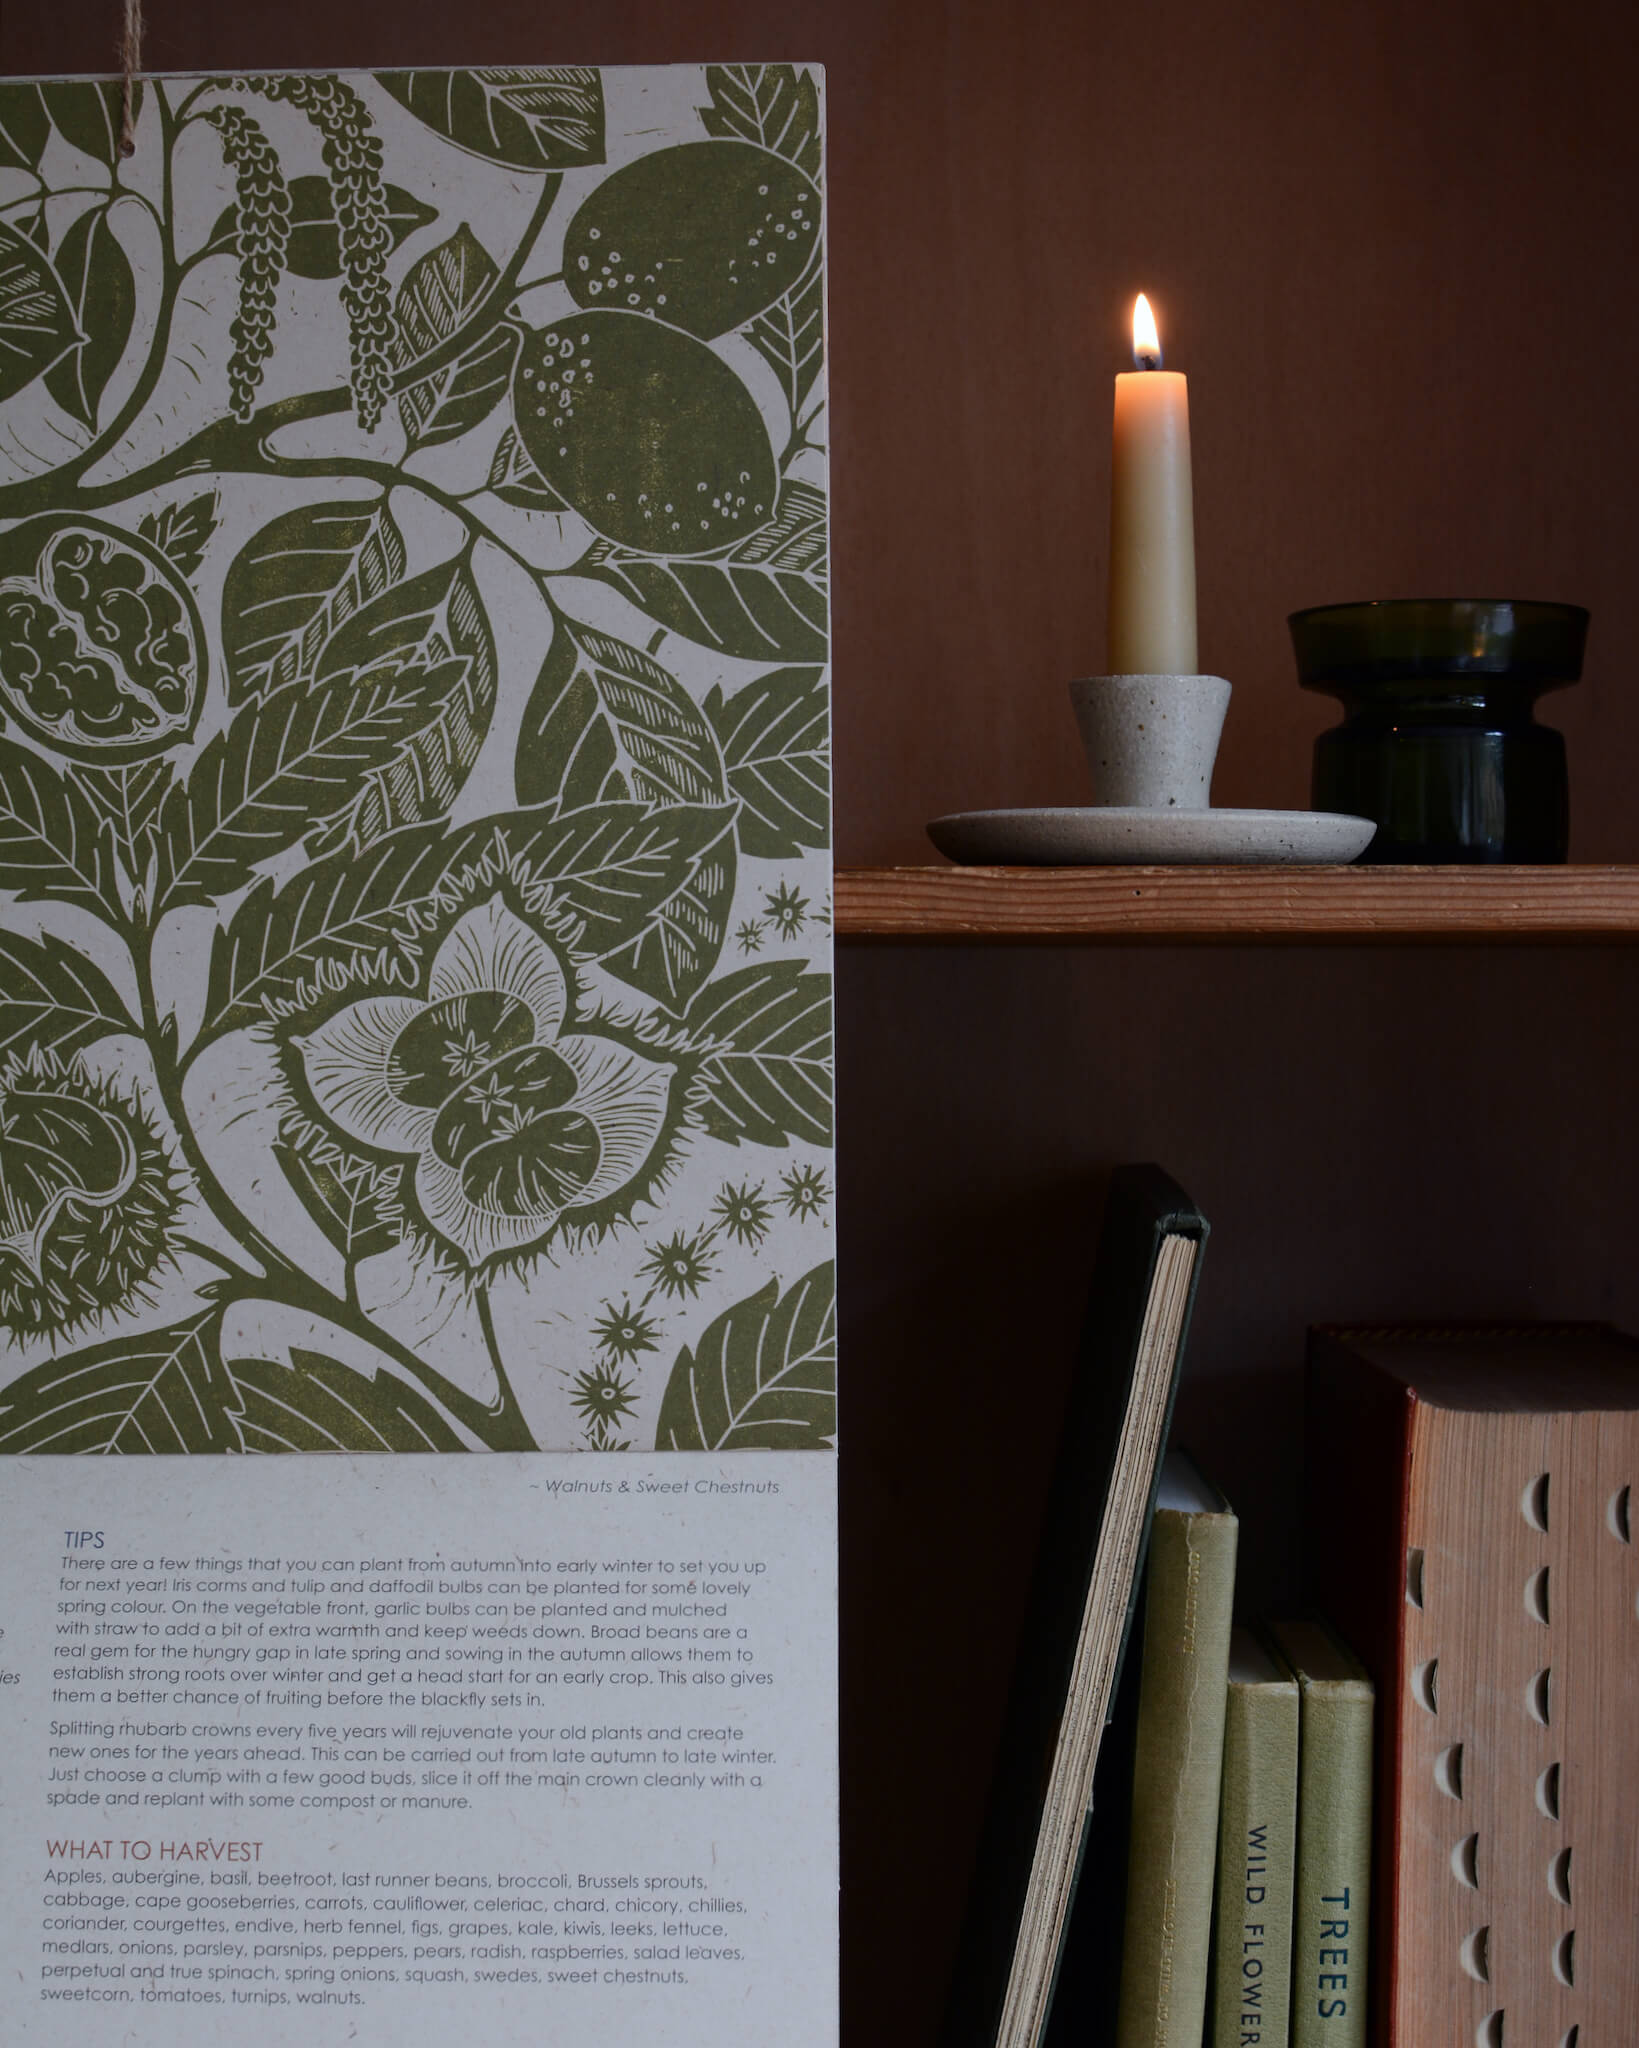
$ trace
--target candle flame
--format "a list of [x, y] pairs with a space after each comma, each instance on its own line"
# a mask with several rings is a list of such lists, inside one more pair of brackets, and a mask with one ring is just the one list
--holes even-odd
[[1137, 297], [1133, 317], [1133, 354], [1136, 367], [1145, 370], [1152, 370], [1161, 368], [1163, 357], [1154, 315], [1146, 295], [1141, 292]]

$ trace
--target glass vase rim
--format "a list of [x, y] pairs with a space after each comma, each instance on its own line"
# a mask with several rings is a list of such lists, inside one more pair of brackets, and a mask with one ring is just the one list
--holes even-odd
[[1580, 680], [1591, 614], [1586, 607], [1558, 601], [1511, 598], [1365, 599], [1290, 612], [1287, 621], [1302, 687], [1338, 694], [1338, 689], [1416, 683], [1479, 688], [1547, 689]]
[[1545, 623], [1556, 616], [1567, 625], [1579, 620], [1584, 626], [1591, 620], [1590, 608], [1566, 601], [1509, 597], [1409, 597], [1349, 600], [1299, 608], [1285, 615], [1289, 627], [1330, 617], [1340, 622], [1351, 614], [1389, 614], [1396, 611], [1408, 616], [1419, 611], [1524, 611], [1532, 614]]

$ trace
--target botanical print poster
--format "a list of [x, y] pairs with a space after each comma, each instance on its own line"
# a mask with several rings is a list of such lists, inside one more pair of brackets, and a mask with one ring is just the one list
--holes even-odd
[[813, 70], [777, 65], [162, 77], [137, 91], [134, 154], [121, 156], [119, 86], [82, 80], [0, 82], [0, 1449], [50, 1453], [827, 1448], [835, 1414], [821, 85]]
[[340, 2048], [363, 2040], [833, 2045], [836, 2037], [835, 1459], [834, 1376], [822, 125], [818, 75], [790, 65], [148, 78], [124, 156], [119, 88], [86, 80], [0, 81], [0, 1453], [0, 1476], [0, 2037], [55, 2048]]

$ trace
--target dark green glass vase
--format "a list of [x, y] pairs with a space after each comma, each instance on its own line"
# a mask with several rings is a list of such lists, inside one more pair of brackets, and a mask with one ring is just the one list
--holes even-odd
[[1579, 679], [1589, 614], [1575, 605], [1500, 600], [1392, 600], [1323, 607], [1293, 613], [1289, 621], [1302, 686], [1332, 694], [1344, 704], [1344, 722], [1316, 739], [1311, 797], [1315, 808], [1373, 818], [1378, 827], [1362, 863], [1561, 863], [1567, 858], [1569, 823], [1567, 769], [1562, 735], [1535, 722], [1533, 705], [1539, 693]]

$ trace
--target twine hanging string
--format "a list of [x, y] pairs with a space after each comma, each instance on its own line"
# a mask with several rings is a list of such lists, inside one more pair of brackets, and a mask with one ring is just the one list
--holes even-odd
[[121, 40], [122, 92], [122, 118], [119, 151], [122, 158], [132, 157], [135, 149], [135, 129], [134, 106], [137, 79], [141, 70], [144, 24], [142, 0], [124, 0], [124, 22]]

